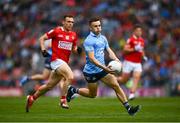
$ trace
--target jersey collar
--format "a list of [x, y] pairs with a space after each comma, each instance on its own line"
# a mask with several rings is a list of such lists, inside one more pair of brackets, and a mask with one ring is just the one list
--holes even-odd
[[97, 35], [95, 34], [91, 31], [90, 34], [91, 36], [96, 37], [100, 37], [101, 33]]
[[71, 31], [65, 31], [65, 28], [64, 30], [63, 26], [58, 27], [63, 31], [66, 32], [73, 32]]
[[137, 36], [133, 34], [133, 38], [135, 39], [139, 39], [138, 38]]

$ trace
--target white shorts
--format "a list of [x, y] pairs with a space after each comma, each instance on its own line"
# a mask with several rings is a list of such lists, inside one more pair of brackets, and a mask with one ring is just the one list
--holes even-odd
[[140, 63], [136, 63], [128, 61], [125, 60], [123, 63], [122, 70], [123, 72], [128, 73], [133, 72], [131, 71], [142, 72], [142, 64]]
[[65, 63], [66, 65], [66, 62], [60, 59], [57, 59], [55, 60], [50, 63], [52, 70], [55, 70], [63, 64]]

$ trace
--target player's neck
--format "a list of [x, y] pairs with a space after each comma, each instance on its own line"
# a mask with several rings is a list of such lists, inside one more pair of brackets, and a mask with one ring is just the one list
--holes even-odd
[[97, 36], [99, 36], [101, 34], [96, 32], [91, 31], [92, 35]]
[[142, 36], [138, 36], [134, 34], [133, 33], [133, 37], [136, 39], [141, 37]]
[[67, 28], [62, 27], [63, 31], [68, 32], [72, 31], [67, 29], [65, 29]]

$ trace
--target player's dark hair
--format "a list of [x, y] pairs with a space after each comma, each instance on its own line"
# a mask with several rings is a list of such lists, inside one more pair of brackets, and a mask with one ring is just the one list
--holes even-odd
[[142, 25], [138, 24], [135, 24], [133, 28], [133, 30], [137, 30], [135, 29], [139, 28], [143, 29]]
[[90, 26], [92, 22], [100, 21], [101, 23], [101, 18], [97, 16], [95, 17], [90, 18], [89, 23]]
[[74, 16], [70, 14], [65, 14], [67, 15], [64, 15], [63, 19], [65, 20], [67, 17], [72, 18], [74, 18]]

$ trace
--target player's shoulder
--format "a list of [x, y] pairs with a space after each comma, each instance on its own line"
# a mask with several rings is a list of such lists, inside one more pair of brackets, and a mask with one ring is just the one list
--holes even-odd
[[89, 35], [85, 38], [84, 43], [91, 42], [91, 37]]
[[129, 37], [129, 40], [135, 40], [137, 38], [133, 35]]
[[71, 35], [76, 36], [77, 36], [77, 33], [74, 31], [70, 31]]
[[138, 38], [134, 35], [130, 36], [127, 40], [127, 42], [136, 42]]
[[94, 43], [94, 40], [92, 40], [92, 36], [90, 34], [85, 38], [84, 43], [84, 45], [89, 45]]
[[58, 27], [54, 27], [52, 30], [55, 32], [59, 32], [62, 31], [62, 30], [60, 26], [56, 26]]
[[106, 36], [102, 34], [101, 33], [101, 37], [105, 40], [107, 40]]
[[144, 41], [144, 38], [142, 37], [140, 37], [139, 40]]
[[134, 42], [134, 38], [135, 37], [131, 36], [125, 41], [128, 43], [132, 42], [133, 40]]

